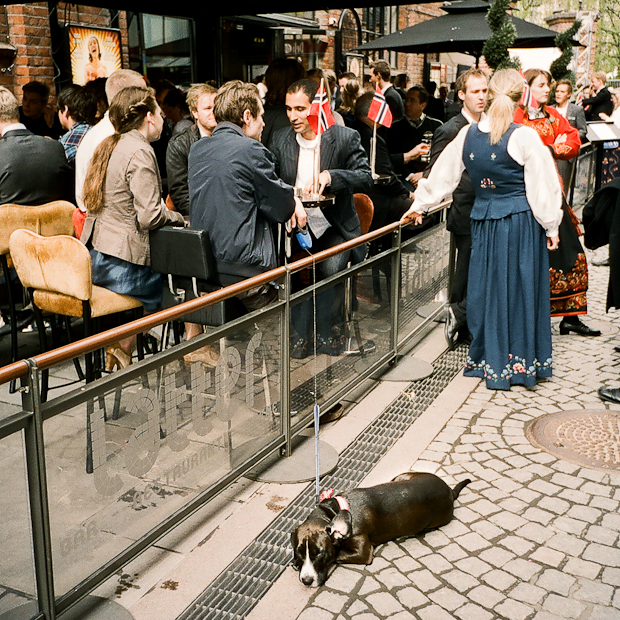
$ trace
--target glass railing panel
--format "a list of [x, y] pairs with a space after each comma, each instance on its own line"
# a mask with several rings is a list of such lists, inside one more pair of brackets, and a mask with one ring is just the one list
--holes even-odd
[[[190, 356], [186, 345], [158, 354], [160, 363], [154, 363], [154, 358], [131, 366], [123, 372], [88, 385], [94, 391], [85, 402], [47, 420], [44, 424], [56, 595], [61, 596], [190, 502], [200, 493], [217, 483], [281, 435], [281, 421], [278, 410], [280, 395], [280, 319], [276, 311], [239, 324], [219, 339], [202, 337], [201, 347]], [[127, 379], [111, 388], [106, 386], [125, 375]]]
[[450, 237], [443, 222], [407, 240], [408, 229], [403, 229], [403, 241], [401, 245], [401, 282], [399, 294], [399, 315], [398, 336], [400, 341], [421, 325], [425, 319], [446, 301], [448, 284]]
[[2, 491], [2, 500], [0, 506], [0, 618], [4, 620], [17, 617], [27, 619], [35, 616], [38, 612], [35, 583], [30, 510], [24, 448], [24, 432], [20, 431], [0, 440], [0, 487]]

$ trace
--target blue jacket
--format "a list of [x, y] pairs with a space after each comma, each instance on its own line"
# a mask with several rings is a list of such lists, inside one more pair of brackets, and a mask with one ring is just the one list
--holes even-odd
[[271, 153], [260, 142], [246, 136], [240, 127], [230, 122], [221, 122], [215, 128], [210, 139], [198, 140], [190, 149], [188, 165], [188, 180], [190, 199], [189, 211], [191, 228], [207, 230], [219, 273], [245, 278], [267, 271], [276, 266], [275, 247], [270, 223], [283, 223], [292, 216], [295, 207], [293, 189], [277, 177]]

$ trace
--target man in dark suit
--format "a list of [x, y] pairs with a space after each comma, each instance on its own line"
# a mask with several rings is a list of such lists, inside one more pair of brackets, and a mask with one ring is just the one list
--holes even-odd
[[[453, 202], [448, 212], [447, 221], [447, 228], [452, 234], [457, 252], [456, 266], [450, 293], [445, 332], [448, 343], [453, 348], [458, 333], [461, 338], [468, 338], [466, 310], [467, 302], [467, 284], [471, 246], [470, 215], [475, 196], [471, 180], [465, 170], [457, 188], [453, 194]], [[470, 69], [457, 77], [456, 88], [457, 96], [462, 105], [461, 112], [437, 129], [433, 137], [429, 164], [423, 174], [426, 178], [444, 149], [466, 125], [481, 120], [486, 104], [488, 87], [486, 75], [480, 69]]]
[[591, 80], [591, 85], [595, 92], [594, 97], [587, 98], [582, 101], [583, 107], [590, 106], [586, 111], [586, 121], [599, 121], [603, 120], [600, 116], [601, 112], [610, 116], [614, 108], [610, 92], [605, 85], [606, 83], [606, 76], [605, 72], [600, 71], [594, 73]]
[[[361, 230], [353, 196], [357, 192], [367, 193], [373, 185], [368, 159], [360, 143], [359, 134], [350, 128], [334, 125], [320, 136], [320, 173], [318, 177], [318, 193], [334, 194], [334, 204], [321, 209], [313, 209], [307, 214], [313, 253], [329, 248], [361, 235]], [[294, 83], [287, 90], [286, 107], [291, 126], [280, 130], [274, 134], [270, 147], [276, 161], [276, 169], [283, 180], [309, 194], [312, 190], [315, 151], [318, 139], [307, 118], [318, 87], [315, 81], [305, 79]], [[333, 355], [339, 355], [345, 346], [342, 331], [344, 292], [343, 285], [336, 285], [317, 295], [317, 350]], [[294, 307], [292, 320], [298, 337], [292, 351], [293, 357], [301, 359], [313, 352], [313, 308], [311, 299]], [[316, 264], [317, 280], [326, 278], [344, 269], [350, 260], [357, 262], [363, 259], [365, 248], [360, 247], [340, 254]]]
[[[578, 130], [580, 139], [582, 144], [587, 143], [587, 124], [583, 108], [569, 102], [573, 91], [572, 81], [563, 78], [556, 83], [555, 95], [556, 107], [557, 111], [568, 120], [569, 124]], [[565, 192], [568, 195], [571, 174], [575, 159], [569, 160], [556, 160], [557, 167], [563, 182]]]
[[431, 117], [443, 122], [445, 117], [445, 112], [444, 101], [440, 98], [435, 97], [435, 93], [437, 89], [437, 83], [429, 80], [423, 84], [428, 94], [428, 98], [426, 108], [426, 113]]
[[398, 93], [392, 85], [390, 80], [391, 72], [389, 64], [384, 61], [376, 61], [370, 65], [370, 82], [376, 90], [378, 86], [381, 90], [391, 111], [393, 121], [395, 122], [403, 118], [405, 113], [403, 99]]
[[442, 123], [438, 120], [426, 115], [425, 111], [428, 98], [428, 93], [425, 88], [419, 85], [415, 85], [408, 90], [405, 99], [405, 115], [400, 121], [394, 122], [386, 134], [386, 141], [394, 169], [407, 183], [404, 184], [411, 192], [417, 184], [427, 164], [421, 160], [421, 156], [427, 154], [429, 150], [428, 144], [422, 143], [426, 133], [432, 135]]
[[[377, 229], [389, 223], [399, 220], [412, 204], [412, 195], [394, 172], [385, 140], [377, 133], [375, 170], [376, 174], [389, 176], [389, 180], [381, 184], [375, 184], [368, 193], [373, 202], [374, 208], [371, 230]], [[361, 143], [370, 159], [371, 143], [373, 137], [375, 121], [367, 117], [375, 93], [367, 92], [357, 99], [355, 107], [356, 120], [352, 127], [360, 134]]]
[[73, 200], [73, 174], [66, 158], [63, 146], [57, 141], [35, 135], [19, 122], [19, 105], [13, 94], [6, 88], [0, 86], [0, 131], [2, 136], [0, 140], [0, 204], [13, 203], [23, 205], [39, 205], [58, 199]]

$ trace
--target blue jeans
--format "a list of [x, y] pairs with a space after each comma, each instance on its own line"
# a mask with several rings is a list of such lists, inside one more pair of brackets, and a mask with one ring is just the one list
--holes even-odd
[[[332, 336], [332, 327], [337, 326], [342, 327], [344, 320], [344, 284], [341, 282], [324, 290], [316, 295], [316, 313], [317, 335], [325, 339]], [[310, 341], [314, 340], [313, 325], [314, 304], [312, 296], [292, 307], [291, 314], [292, 325], [298, 337]], [[316, 279], [317, 283], [345, 269], [351, 257], [350, 250], [327, 259], [316, 264]], [[312, 253], [316, 253], [343, 243], [345, 239], [331, 227], [317, 240], [312, 235]], [[304, 286], [298, 281], [295, 286], [295, 290], [301, 290]]]

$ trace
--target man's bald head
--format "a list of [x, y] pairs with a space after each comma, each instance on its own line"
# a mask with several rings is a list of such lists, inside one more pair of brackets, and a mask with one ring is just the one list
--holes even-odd
[[125, 88], [132, 87], [145, 87], [146, 83], [144, 77], [139, 73], [135, 71], [127, 69], [120, 69], [110, 75], [105, 84], [105, 91], [108, 102], [111, 102], [118, 93]]

